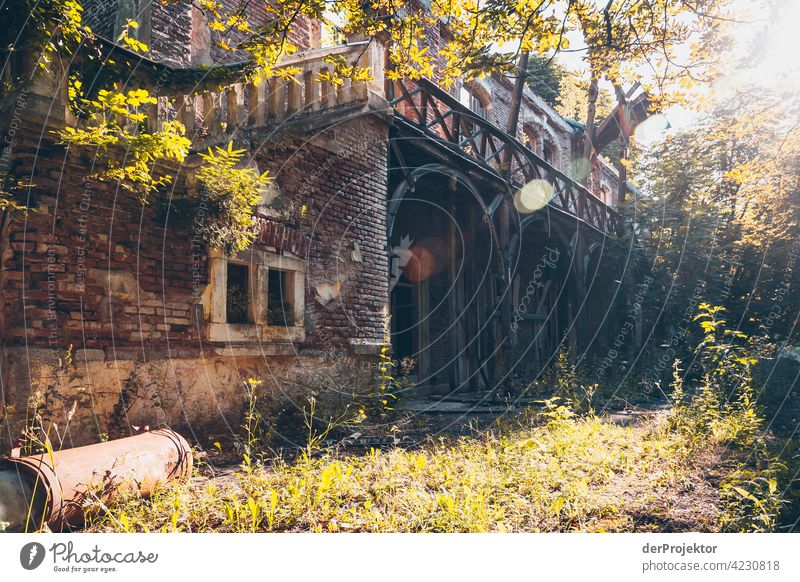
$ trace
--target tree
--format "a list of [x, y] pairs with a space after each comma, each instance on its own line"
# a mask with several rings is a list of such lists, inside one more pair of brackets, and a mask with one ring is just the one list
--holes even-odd
[[[429, 4], [402, 0], [373, 0], [368, 4], [360, 0], [262, 0], [259, 21], [249, 18], [252, 0], [238, 0], [223, 3], [216, 0], [195, 0], [195, 5], [205, 13], [216, 44], [225, 50], [242, 51], [252, 57], [251, 75], [265, 77], [281, 74], [280, 59], [298, 49], [291, 39], [302, 18], [314, 19], [348, 37], [389, 40], [391, 61], [398, 76], [437, 75], [446, 86], [463, 77], [470, 78], [498, 70], [513, 71], [521, 52], [548, 56], [568, 46], [566, 35], [572, 31], [580, 32], [587, 49], [587, 61], [593, 79], [607, 78], [614, 83], [640, 74], [636, 67], [647, 65], [651, 70], [650, 90], [664, 89], [664, 99], [675, 94], [665, 91], [673, 82], [696, 74], [704, 61], [699, 58], [679, 63], [675, 56], [678, 46], [700, 33], [708, 33], [717, 22], [713, 17], [725, 0], [639, 0], [612, 0], [602, 9], [595, 0], [538, 0], [531, 2], [508, 0], [481, 2], [474, 0], [432, 0]], [[74, 0], [49, 0], [45, 2], [14, 0], [4, 3], [3, 11], [19, 20], [26, 46], [46, 47], [44, 51], [72, 50], [77, 42], [91, 34], [81, 19], [81, 4]], [[428, 47], [431, 27], [442, 22], [452, 34], [442, 47]], [[3, 30], [2, 49], [7, 52], [20, 49], [17, 30]], [[702, 55], [707, 57], [711, 47], [705, 42]], [[169, 0], [176, 3], [189, 0]]]
[[[567, 72], [562, 79], [560, 91], [559, 102], [556, 107], [556, 111], [563, 116], [576, 121], [582, 121], [586, 119], [589, 105], [588, 94], [589, 82], [576, 73]], [[607, 90], [600, 88], [595, 106], [597, 118], [602, 119], [611, 113], [615, 104], [612, 94]]]
[[800, 107], [786, 96], [746, 87], [730, 100], [718, 105], [690, 129], [673, 136], [638, 155], [632, 170], [644, 193], [633, 203], [639, 238], [647, 250], [651, 266], [661, 286], [662, 304], [655, 305], [651, 325], [660, 324], [662, 338], [675, 329], [699, 288], [705, 299], [726, 308], [733, 327], [752, 335], [761, 335], [770, 341], [796, 334], [797, 302], [794, 298], [800, 281], [797, 230], [800, 220]]
[[527, 74], [527, 83], [529, 88], [536, 94], [541, 97], [552, 107], [556, 107], [560, 105], [564, 79], [568, 74], [565, 68], [552, 58], [541, 55], [532, 55], [529, 59]]
[[[650, 94], [655, 107], [681, 102], [689, 88], [700, 79], [708, 79], [725, 38], [720, 32], [720, 21], [716, 16], [727, 3], [723, 0], [699, 0], [695, 2], [674, 2], [670, 0], [652, 0], [631, 3], [623, 1], [611, 0], [603, 7], [593, 0], [577, 0], [570, 3], [570, 16], [581, 33], [587, 48], [586, 60], [589, 68], [588, 109], [586, 123], [588, 130], [587, 149], [591, 145], [600, 81], [605, 79], [616, 87], [639, 81]], [[689, 57], [680, 58], [678, 54], [692, 38], [703, 39], [704, 43], [693, 43]], [[649, 78], [643, 80], [642, 69], [647, 68]]]
[[[594, 0], [492, 0], [432, 0], [428, 3], [406, 0], [277, 0], [236, 0], [224, 3], [217, 0], [194, 0], [194, 5], [203, 11], [216, 46], [250, 57], [243, 69], [251, 80], [279, 77], [289, 79], [299, 72], [295, 67], [283, 65], [281, 60], [299, 49], [291, 40], [303, 19], [312, 19], [337, 30], [345, 37], [388, 43], [389, 79], [434, 77], [446, 87], [496, 71], [513, 71], [521, 55], [551, 55], [568, 47], [567, 36], [571, 31], [582, 33], [591, 79], [587, 87], [586, 128], [586, 154], [589, 158], [600, 96], [599, 83], [603, 77], [617, 86], [638, 75], [638, 68], [647, 65], [651, 71], [648, 87], [656, 104], [674, 101], [703, 67], [708, 67], [712, 42], [703, 43], [702, 57], [678, 64], [675, 57], [676, 48], [699, 34], [714, 33], [714, 14], [726, 0], [611, 0], [601, 9]], [[160, 134], [149, 135], [129, 91], [124, 95], [111, 86], [93, 87], [93, 91], [106, 91], [103, 103], [98, 94], [83, 96], [76, 90], [76, 112], [88, 114], [90, 125], [66, 130], [60, 136], [65, 143], [98, 147], [109, 156], [108, 172], [100, 174], [146, 193], [171, 181], [169, 172], [151, 180], [144, 173], [159, 160], [180, 161], [186, 154], [181, 125], [176, 123]], [[93, 33], [82, 20], [82, 5], [76, 0], [10, 0], [2, 5], [3, 15], [17, 26], [0, 28], [0, 54], [7, 66], [15, 52], [33, 54], [37, 69], [46, 70], [57, 54], [72, 54], [80, 45], [91, 45]], [[348, 65], [332, 56], [327, 81], [338, 84], [343, 76], [363, 81], [371, 73], [368, 69]], [[134, 51], [147, 52], [147, 47], [126, 34], [139, 25], [129, 20], [118, 40]], [[450, 33], [442, 46], [430, 46], [431, 28], [444, 24]], [[117, 102], [119, 114], [138, 124], [132, 132], [105, 113]], [[2, 98], [22, 89], [27, 79], [19, 77], [3, 88]], [[113, 151], [126, 147], [131, 163], [114, 161]], [[142, 104], [153, 98], [144, 90], [135, 88], [134, 101]], [[259, 4], [259, 19], [250, 18], [252, 5]], [[190, 0], [164, 0], [183, 4]], [[80, 106], [85, 101], [90, 112]]]

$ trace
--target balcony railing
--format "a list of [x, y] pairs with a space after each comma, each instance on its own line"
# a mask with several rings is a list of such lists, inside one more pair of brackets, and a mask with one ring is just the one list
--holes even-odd
[[263, 245], [275, 248], [277, 253], [289, 252], [297, 256], [301, 257], [305, 256], [307, 244], [307, 239], [305, 234], [299, 230], [290, 227], [272, 218], [259, 213], [254, 213], [256, 242]]
[[[300, 69], [290, 80], [275, 78], [257, 83], [237, 82], [220, 86], [210, 75], [208, 80], [197, 83], [191, 90], [171, 95], [161, 95], [148, 113], [149, 131], [158, 130], [167, 119], [178, 119], [186, 126], [187, 134], [197, 141], [215, 142], [232, 137], [237, 132], [289, 122], [307, 114], [367, 102], [369, 91], [383, 94], [383, 53], [379, 46], [369, 42], [360, 42], [351, 44], [308, 51], [281, 60], [281, 66]], [[325, 57], [341, 58], [346, 65], [369, 69], [373, 78], [369, 81], [354, 81], [347, 77], [341, 78], [339, 84], [329, 80], [334, 67]]]
[[457, 153], [489, 170], [508, 182], [515, 190], [534, 180], [545, 180], [552, 188], [550, 207], [580, 220], [604, 235], [616, 236], [621, 222], [620, 216], [589, 190], [549, 164], [514, 137], [464, 106], [456, 99], [431, 82], [425, 79], [417, 81], [397, 81], [388, 86], [388, 96], [397, 116], [407, 127], [441, 143]]
[[[289, 123], [293, 120], [310, 118], [310, 114], [367, 105], [371, 93], [389, 99], [397, 121], [493, 172], [517, 190], [532, 180], [546, 180], [552, 187], [551, 208], [576, 218], [605, 235], [616, 235], [621, 222], [620, 216], [586, 188], [550, 165], [513, 136], [471, 111], [450, 95], [428, 80], [384, 82], [384, 52], [381, 44], [365, 41], [302, 52], [283, 60], [280, 65], [296, 67], [299, 71], [289, 80], [275, 78], [257, 83], [246, 82], [220, 83], [218, 75], [210, 74], [196, 82], [182, 83], [183, 89], [171, 94], [166, 90], [174, 84], [167, 82], [157, 86], [158, 99], [147, 114], [149, 130], [158, 130], [167, 119], [179, 119], [197, 146], [205, 146], [233, 139], [238, 132]], [[324, 79], [335, 68], [326, 58], [339, 58], [346, 64], [370, 69], [372, 80], [355, 82], [346, 77], [338, 85]], [[150, 72], [146, 74], [153, 90], [154, 75], [181, 78], [182, 70], [147, 60]], [[66, 96], [66, 82], [56, 79], [41, 87], [39, 94], [53, 96], [53, 92]]]

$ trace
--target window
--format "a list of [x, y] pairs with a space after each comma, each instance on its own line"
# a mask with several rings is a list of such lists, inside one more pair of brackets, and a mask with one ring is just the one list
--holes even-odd
[[554, 163], [553, 162], [553, 151], [551, 147], [549, 145], [545, 144], [546, 145], [543, 145], [542, 155], [544, 160], [550, 164]]
[[296, 321], [294, 306], [293, 302], [294, 294], [294, 277], [292, 272], [285, 271], [274, 269], [268, 269], [267, 325], [272, 325], [287, 326], [294, 325]]
[[601, 191], [601, 198], [606, 204], [610, 205], [613, 203], [610, 189], [607, 185], [603, 184], [600, 189]]
[[281, 343], [301, 341], [305, 340], [304, 311], [304, 261], [294, 256], [255, 248], [251, 248], [232, 257], [225, 256], [219, 251], [211, 251], [210, 278], [206, 292], [201, 296], [207, 323], [205, 336], [209, 341], [258, 345], [259, 353], [263, 353], [263, 344], [272, 342]]
[[535, 152], [537, 151], [538, 140], [535, 132], [527, 123], [523, 129], [523, 140], [526, 146], [531, 150]]
[[459, 100], [461, 104], [467, 107], [472, 111], [477, 114], [485, 117], [486, 112], [486, 108], [476, 94], [468, 89], [462, 86], [460, 90], [460, 96]]
[[226, 322], [233, 324], [252, 323], [250, 293], [250, 284], [249, 269], [247, 265], [229, 263], [227, 270], [226, 293]]

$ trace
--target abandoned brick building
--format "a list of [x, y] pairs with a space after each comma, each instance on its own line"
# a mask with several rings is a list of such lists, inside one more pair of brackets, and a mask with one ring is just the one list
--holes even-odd
[[[602, 258], [621, 221], [612, 208], [619, 189], [615, 170], [600, 157], [578, 177], [583, 144], [582, 126], [563, 118], [525, 87], [515, 134], [506, 131], [515, 81], [498, 74], [444, 91], [434, 80], [388, 82], [384, 74], [384, 49], [375, 39], [321, 48], [319, 25], [301, 21], [294, 42], [303, 49], [286, 60], [301, 69], [294, 82], [273, 80], [254, 85], [233, 77], [223, 83], [205, 73], [231, 55], [217, 51], [202, 14], [188, 4], [117, 0], [86, 3], [86, 19], [100, 37], [115, 39], [127, 17], [141, 21], [137, 34], [151, 47], [145, 58], [98, 39], [104, 60], [129, 63], [126, 83], [159, 96], [147, 122], [154, 129], [170, 117], [182, 120], [197, 152], [231, 141], [248, 151], [248, 163], [273, 176], [258, 210], [258, 236], [250, 249], [231, 256], [207, 247], [193, 226], [203, 208], [190, 176], [200, 159], [191, 155], [181, 172], [186, 176], [147, 205], [115, 184], [92, 180], [93, 156], [59, 146], [49, 132], [73, 121], [65, 100], [68, 71], [82, 66], [79, 57], [33, 79], [29, 88], [2, 103], [3, 171], [27, 182], [27, 212], [4, 212], [0, 226], [0, 386], [7, 415], [21, 418], [32, 394], [45, 401], [49, 417], [73, 445], [163, 422], [196, 430], [240, 423], [243, 378], [258, 377], [271, 398], [292, 398], [302, 389], [298, 375], [323, 369], [346, 357], [370, 361], [389, 340], [396, 358], [413, 358], [416, 390], [485, 392], [531, 379], [551, 361], [562, 341], [575, 351], [606, 345], [611, 329], [609, 307], [618, 293], [619, 269]], [[317, 78], [330, 53], [371, 68], [372, 81], [332, 87]], [[434, 46], [446, 30], [429, 31]]]

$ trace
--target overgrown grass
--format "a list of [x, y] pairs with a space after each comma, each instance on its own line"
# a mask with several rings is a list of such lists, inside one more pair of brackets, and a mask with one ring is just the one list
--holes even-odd
[[664, 419], [630, 427], [617, 426], [593, 417], [571, 418], [564, 407], [549, 412], [545, 425], [447, 442], [434, 442], [419, 450], [371, 451], [364, 455], [325, 456], [238, 472], [225, 479], [169, 485], [148, 501], [132, 497], [118, 504], [90, 525], [94, 531], [289, 531], [448, 532], [622, 530], [634, 528], [633, 517], [625, 513], [631, 489], [643, 495], [680, 480], [690, 466], [685, 439], [669, 431]]
[[[248, 443], [240, 470], [220, 479], [196, 478], [188, 483], [172, 483], [148, 500], [130, 496], [98, 514], [88, 526], [93, 531], [202, 531], [429, 532], [690, 530], [695, 531], [774, 531], [793, 477], [783, 461], [771, 452], [770, 435], [764, 432], [763, 419], [753, 397], [751, 366], [755, 363], [740, 332], [727, 330], [720, 309], [703, 303], [697, 319], [706, 335], [697, 349], [698, 367], [688, 388], [677, 360], [671, 385], [673, 409], [624, 427], [599, 419], [592, 410], [597, 384], [582, 388], [574, 374], [559, 374], [556, 397], [544, 402], [544, 408], [478, 436], [435, 440], [416, 450], [395, 449], [362, 454], [326, 453], [312, 444], [315, 433], [309, 424], [309, 445], [296, 461], [252, 462], [256, 440], [252, 428], [259, 423], [253, 395], [244, 426]], [[563, 357], [559, 369], [573, 370]]]

